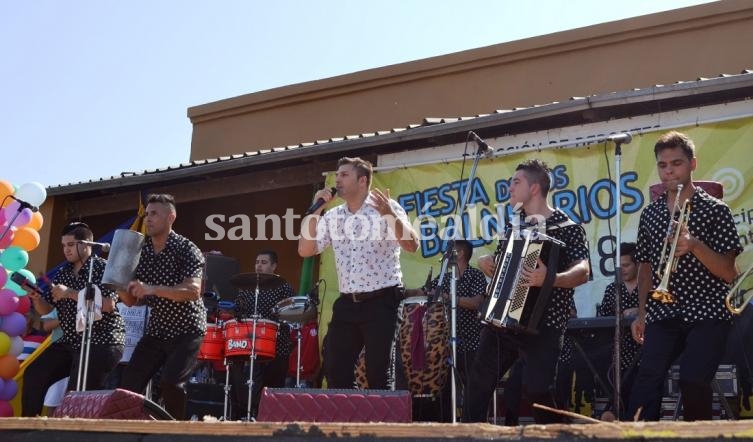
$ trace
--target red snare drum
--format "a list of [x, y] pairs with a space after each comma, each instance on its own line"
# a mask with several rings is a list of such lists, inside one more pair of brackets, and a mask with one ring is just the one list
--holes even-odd
[[261, 359], [273, 359], [276, 353], [275, 349], [277, 337], [278, 325], [276, 322], [264, 319], [256, 319], [256, 328], [255, 339], [252, 338], [253, 334], [253, 319], [244, 319], [239, 321], [231, 320], [226, 322], [224, 331], [225, 345], [225, 357], [247, 357], [251, 355], [252, 343], [257, 356]]
[[206, 332], [197, 357], [200, 360], [219, 361], [223, 359], [223, 351], [225, 342], [224, 341], [223, 332], [220, 326], [208, 323]]

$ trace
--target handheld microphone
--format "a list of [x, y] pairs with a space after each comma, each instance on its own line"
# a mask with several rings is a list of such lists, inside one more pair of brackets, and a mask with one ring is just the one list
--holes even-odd
[[493, 155], [493, 149], [481, 138], [477, 134], [472, 131], [469, 131], [469, 136], [476, 142], [479, 147], [479, 152], [485, 155], [485, 156], [489, 156]]
[[[319, 198], [305, 211], [304, 216], [310, 215], [311, 214], [317, 210], [323, 205], [327, 202], [323, 199], [323, 198]], [[333, 197], [336, 195], [337, 191], [336, 187], [330, 187], [330, 192]]]
[[37, 206], [34, 206], [27, 202], [17, 198], [12, 195], [7, 195], [14, 200], [19, 203], [20, 207], [19, 211], [25, 208], [29, 209], [33, 212], [38, 212], [38, 209], [39, 210]]
[[10, 277], [12, 281], [23, 288], [29, 289], [34, 291], [41, 295], [44, 293], [37, 285], [33, 283], [27, 278], [22, 274], [17, 272], [13, 272]]
[[94, 247], [99, 247], [103, 253], [107, 253], [110, 251], [111, 245], [110, 243], [103, 243], [91, 241], [83, 240], [79, 240], [78, 243]]
[[626, 133], [620, 133], [611, 135], [605, 139], [608, 141], [611, 141], [617, 144], [629, 144], [632, 140], [632, 135], [628, 132], [624, 132]]

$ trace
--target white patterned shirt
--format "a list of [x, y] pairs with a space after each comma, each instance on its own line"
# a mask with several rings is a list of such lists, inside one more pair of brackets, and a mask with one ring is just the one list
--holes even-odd
[[[386, 220], [376, 209], [368, 205], [368, 198], [355, 214], [349, 211], [346, 204], [340, 205], [325, 213], [317, 225], [317, 253], [321, 253], [326, 247], [332, 245], [334, 253], [340, 293], [353, 293], [368, 292], [402, 284], [402, 273], [400, 265], [400, 247], [394, 231], [388, 225]], [[407, 214], [397, 202], [390, 198], [390, 204], [399, 219], [409, 224]]]

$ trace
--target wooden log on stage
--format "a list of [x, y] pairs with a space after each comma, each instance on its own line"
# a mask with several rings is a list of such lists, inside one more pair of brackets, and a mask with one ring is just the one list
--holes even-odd
[[531, 438], [556, 440], [641, 438], [646, 439], [686, 438], [705, 439], [734, 438], [753, 438], [753, 420], [726, 421], [682, 422], [667, 421], [644, 423], [622, 422], [617, 423], [534, 425], [507, 427], [488, 424], [455, 424], [433, 423], [390, 424], [374, 423], [347, 424], [329, 423], [278, 423], [146, 421], [69, 419], [41, 418], [1, 418], [0, 423], [0, 432], [3, 442], [38, 440], [54, 440], [60, 442], [79, 442], [91, 440], [94, 435], [103, 440], [168, 442], [186, 440], [195, 441], [198, 435], [202, 441], [244, 440], [273, 437], [277, 440], [299, 440], [303, 438], [321, 440], [333, 438], [378, 438], [437, 440], [454, 438], [473, 439], [518, 439]]

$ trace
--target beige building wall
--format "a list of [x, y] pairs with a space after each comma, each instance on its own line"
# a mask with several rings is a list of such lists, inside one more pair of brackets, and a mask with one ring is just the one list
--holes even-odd
[[189, 108], [187, 113], [193, 124], [191, 159], [196, 160], [262, 149], [377, 131], [419, 123], [426, 117], [458, 117], [490, 113], [498, 109], [509, 109], [566, 100], [571, 97], [606, 93], [738, 72], [753, 67], [753, 2], [746, 0], [729, 0], [628, 19], [390, 66], [250, 94]]

